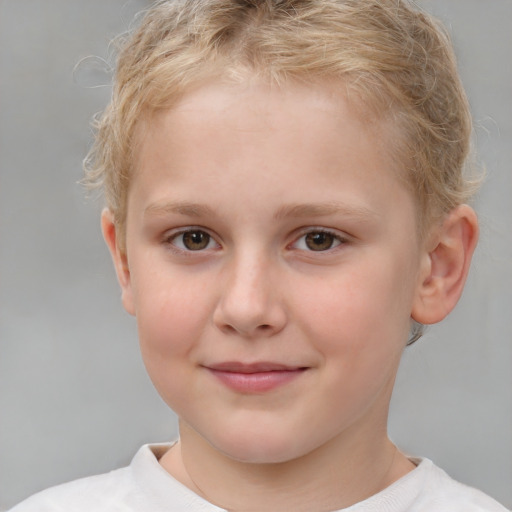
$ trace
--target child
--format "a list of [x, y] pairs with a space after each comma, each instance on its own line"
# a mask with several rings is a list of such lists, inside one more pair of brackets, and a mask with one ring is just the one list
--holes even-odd
[[13, 511], [336, 511], [500, 511], [506, 509], [483, 494], [454, 481], [427, 459], [406, 457], [387, 439], [386, 424], [392, 388], [403, 348], [421, 335], [422, 325], [439, 322], [454, 308], [463, 288], [479, 232], [475, 212], [465, 204], [475, 186], [462, 175], [472, 124], [447, 37], [428, 16], [397, 0], [188, 0], [158, 2], [120, 52], [113, 101], [99, 123], [97, 141], [87, 165], [89, 181], [104, 187], [108, 207], [102, 215], [103, 232], [114, 261], [126, 310], [137, 317], [143, 359], [157, 390], [180, 418], [180, 438], [174, 444], [143, 446], [127, 468], [50, 489], [15, 507]]

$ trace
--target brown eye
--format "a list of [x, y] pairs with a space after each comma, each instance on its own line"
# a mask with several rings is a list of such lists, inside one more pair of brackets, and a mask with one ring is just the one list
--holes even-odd
[[311, 232], [305, 235], [305, 244], [307, 248], [313, 251], [324, 251], [332, 248], [338, 240], [332, 233], [326, 232], [316, 231], [318, 232]]
[[193, 231], [187, 231], [181, 235], [182, 239], [182, 243], [185, 249], [192, 251], [202, 250], [208, 247], [211, 238], [210, 235], [203, 231], [197, 230]]

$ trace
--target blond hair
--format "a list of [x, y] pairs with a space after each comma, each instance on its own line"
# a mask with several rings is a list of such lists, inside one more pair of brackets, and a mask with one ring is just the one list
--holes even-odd
[[97, 122], [95, 143], [85, 162], [86, 178], [89, 184], [103, 187], [107, 203], [123, 236], [129, 186], [136, 162], [136, 129], [140, 120], [155, 110], [168, 108], [193, 86], [212, 78], [237, 79], [256, 74], [278, 85], [292, 79], [313, 84], [323, 78], [336, 80], [373, 113], [390, 118], [398, 128], [399, 137], [391, 143], [409, 184], [417, 197], [422, 224], [468, 200], [475, 184], [464, 177], [463, 169], [470, 147], [471, 121], [467, 100], [457, 72], [455, 58], [449, 38], [437, 21], [404, 0], [171, 0], [157, 2], [145, 15], [139, 27], [122, 42], [118, 58], [112, 101]]

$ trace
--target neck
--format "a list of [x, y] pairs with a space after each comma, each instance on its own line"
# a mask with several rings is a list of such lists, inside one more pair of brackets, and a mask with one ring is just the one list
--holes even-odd
[[178, 480], [211, 503], [231, 511], [292, 510], [299, 512], [312, 510], [329, 511], [345, 508], [364, 500], [382, 490], [415, 467], [388, 439], [385, 426], [377, 432], [373, 425], [370, 438], [360, 425], [355, 425], [340, 438], [335, 438], [312, 452], [291, 461], [267, 464], [256, 464], [237, 461], [221, 453], [186, 424], [180, 424], [180, 442], [164, 455], [159, 463]]

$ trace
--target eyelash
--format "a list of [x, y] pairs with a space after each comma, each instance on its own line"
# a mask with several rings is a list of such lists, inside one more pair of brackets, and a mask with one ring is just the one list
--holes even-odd
[[[165, 236], [164, 243], [172, 250], [180, 254], [191, 255], [194, 253], [199, 253], [212, 249], [211, 245], [214, 244], [218, 249], [220, 246], [213, 236], [209, 234], [207, 230], [197, 227], [188, 227]], [[323, 253], [331, 251], [342, 245], [347, 243], [347, 239], [334, 231], [323, 228], [309, 228], [301, 233], [299, 237], [294, 239], [294, 241], [287, 246], [287, 248], [296, 249], [307, 252], [314, 253]], [[308, 244], [307, 237], [318, 235], [331, 237], [331, 243], [327, 248], [316, 250], [311, 248]], [[186, 246], [183, 237], [196, 234], [206, 235], [208, 238], [204, 247], [195, 249]], [[180, 246], [175, 242], [181, 238]], [[199, 240], [194, 243], [200, 243]]]
[[[163, 241], [172, 251], [184, 255], [191, 255], [194, 253], [200, 253], [208, 249], [212, 249], [212, 247], [208, 247], [213, 243], [217, 248], [221, 246], [216, 241], [214, 237], [208, 233], [205, 229], [197, 227], [189, 227], [166, 235]], [[208, 239], [205, 247], [196, 249], [191, 249], [185, 246], [184, 238], [187, 235], [199, 234], [206, 235]], [[177, 245], [176, 241], [180, 239], [181, 236], [181, 241], [180, 245]]]
[[[335, 231], [319, 227], [317, 228], [309, 228], [301, 233], [300, 237], [290, 244], [291, 247], [296, 246], [303, 240], [302, 245], [306, 247], [298, 247], [299, 250], [303, 250], [307, 252], [316, 253], [323, 253], [331, 251], [344, 244], [348, 242], [347, 238], [342, 236]], [[312, 247], [307, 247], [307, 237], [313, 235], [321, 235], [331, 237], [334, 244], [324, 249], [316, 250], [310, 248]]]

